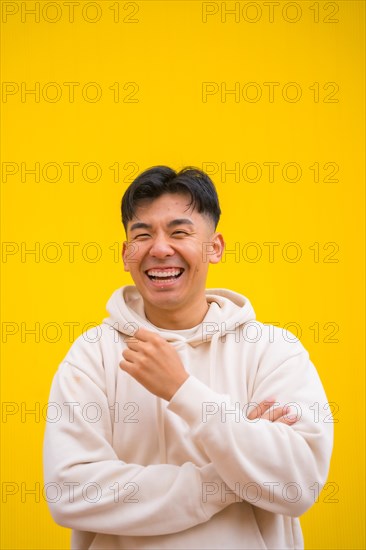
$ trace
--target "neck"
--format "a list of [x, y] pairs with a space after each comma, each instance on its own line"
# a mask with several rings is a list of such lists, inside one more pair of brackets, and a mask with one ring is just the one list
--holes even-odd
[[150, 304], [144, 304], [146, 318], [154, 325], [160, 328], [171, 330], [182, 330], [191, 328], [196, 326], [202, 322], [208, 311], [209, 305], [204, 297], [200, 304], [195, 303], [184, 308], [180, 308], [179, 310], [161, 309], [157, 309]]

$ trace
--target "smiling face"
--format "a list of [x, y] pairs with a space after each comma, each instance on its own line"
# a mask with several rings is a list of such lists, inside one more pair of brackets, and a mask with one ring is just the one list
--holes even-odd
[[165, 194], [152, 201], [141, 201], [136, 210], [136, 216], [127, 225], [127, 241], [123, 246], [123, 258], [125, 270], [130, 272], [136, 286], [143, 298], [147, 318], [154, 324], [163, 328], [189, 328], [201, 322], [207, 311], [207, 304], [205, 296], [205, 287], [209, 263], [216, 263], [220, 261], [224, 246], [222, 235], [214, 231], [213, 223], [209, 217], [199, 213], [189, 206], [191, 196], [184, 194]]

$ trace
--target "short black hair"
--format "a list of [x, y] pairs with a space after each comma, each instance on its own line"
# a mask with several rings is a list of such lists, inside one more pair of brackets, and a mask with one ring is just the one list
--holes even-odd
[[164, 194], [186, 194], [190, 195], [191, 199], [189, 206], [212, 219], [215, 229], [219, 221], [221, 213], [218, 197], [214, 184], [208, 175], [199, 169], [191, 166], [186, 166], [178, 172], [167, 166], [160, 165], [152, 167], [139, 174], [126, 190], [123, 196], [121, 206], [122, 222], [127, 233], [127, 223], [134, 218], [136, 209], [141, 201], [147, 199], [154, 200]]

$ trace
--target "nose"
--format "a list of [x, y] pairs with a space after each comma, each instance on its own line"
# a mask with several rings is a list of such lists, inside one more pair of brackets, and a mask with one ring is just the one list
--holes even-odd
[[160, 259], [174, 255], [174, 250], [171, 246], [167, 239], [163, 235], [155, 238], [149, 251], [149, 254], [153, 257], [160, 258]]

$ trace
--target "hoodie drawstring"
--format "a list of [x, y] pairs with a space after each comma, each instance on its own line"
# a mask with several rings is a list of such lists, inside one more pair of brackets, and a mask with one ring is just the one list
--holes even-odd
[[[161, 398], [156, 397], [156, 407], [158, 430], [159, 457], [161, 465], [167, 463], [167, 454], [166, 441], [164, 421], [164, 409]], [[185, 340], [180, 340], [173, 343], [173, 344], [177, 351], [180, 349], [185, 350]]]
[[164, 423], [164, 413], [162, 405], [162, 401], [158, 396], [156, 399], [156, 408], [157, 416], [158, 432], [159, 454], [160, 464], [167, 464], [167, 458], [166, 443]]
[[220, 338], [220, 332], [216, 332], [212, 337], [210, 345], [209, 364], [209, 387], [215, 391], [216, 381], [216, 365], [218, 346], [218, 342]]

